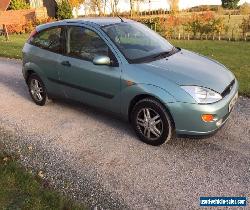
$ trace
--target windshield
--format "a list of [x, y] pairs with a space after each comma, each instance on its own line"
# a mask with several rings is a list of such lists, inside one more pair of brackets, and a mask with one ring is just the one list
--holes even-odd
[[135, 22], [122, 22], [120, 23], [106, 26], [102, 27], [102, 28], [111, 39], [116, 45], [130, 63], [136, 63], [159, 58], [159, 55], [167, 54], [169, 52], [173, 51], [173, 46], [169, 42], [159, 35], [147, 27], [142, 24]]

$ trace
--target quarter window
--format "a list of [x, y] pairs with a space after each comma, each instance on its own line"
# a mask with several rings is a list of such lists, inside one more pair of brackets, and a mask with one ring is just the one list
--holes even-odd
[[93, 31], [83, 27], [70, 27], [68, 28], [67, 37], [67, 42], [66, 46], [67, 54], [70, 56], [90, 61], [93, 61], [94, 57], [98, 55], [102, 55], [109, 56], [109, 48], [107, 45], [99, 35]]
[[53, 52], [60, 53], [62, 53], [62, 45], [63, 47], [62, 40], [62, 29], [59, 27], [55, 27], [57, 28], [51, 28], [40, 32], [30, 41], [30, 45], [31, 44], [41, 48], [49, 50]]

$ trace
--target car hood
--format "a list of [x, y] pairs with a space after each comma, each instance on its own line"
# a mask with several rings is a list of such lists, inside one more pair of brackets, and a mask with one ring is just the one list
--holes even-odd
[[180, 85], [193, 85], [205, 87], [214, 90], [219, 93], [222, 93], [234, 78], [234, 75], [224, 66], [218, 62], [192, 52], [182, 49], [181, 51], [167, 58], [162, 59], [148, 63], [144, 64], [146, 69], [150, 69], [161, 76], [166, 78]]

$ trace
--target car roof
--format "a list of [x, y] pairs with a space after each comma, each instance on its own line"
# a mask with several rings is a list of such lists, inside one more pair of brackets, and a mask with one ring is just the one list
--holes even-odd
[[100, 17], [96, 18], [94, 17], [92, 18], [87, 18], [71, 19], [67, 19], [59, 21], [48, 23], [41, 25], [40, 25], [37, 27], [38, 31], [51, 27], [60, 25], [74, 24], [80, 24], [78, 25], [84, 24], [91, 25], [97, 27], [101, 27], [105, 26], [119, 23], [124, 22], [133, 22], [132, 20], [123, 18], [121, 19], [118, 17]]
[[132, 21], [128, 19], [122, 19], [122, 20], [118, 17], [112, 17], [114, 18], [106, 17], [101, 17], [97, 18], [93, 17], [94, 18], [89, 18], [73, 19], [68, 19], [63, 21], [68, 23], [72, 22], [81, 23], [90, 23], [95, 24], [100, 26], [104, 26], [118, 23], [125, 21], [124, 22]]

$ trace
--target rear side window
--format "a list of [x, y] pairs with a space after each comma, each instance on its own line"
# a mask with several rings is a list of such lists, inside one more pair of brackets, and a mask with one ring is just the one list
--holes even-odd
[[40, 48], [49, 50], [50, 51], [58, 53], [62, 53], [62, 45], [63, 47], [62, 38], [63, 36], [61, 27], [55, 27], [53, 28], [47, 29], [42, 31], [37, 34], [30, 40], [30, 44], [31, 44]]

